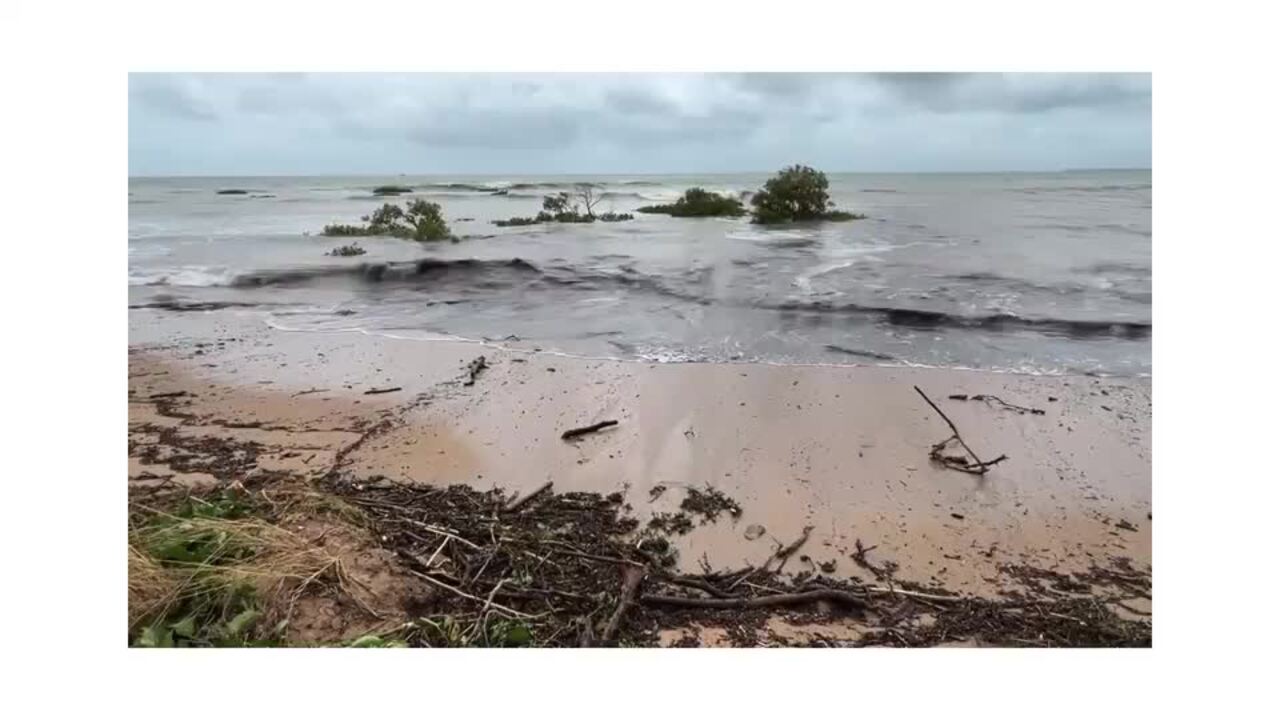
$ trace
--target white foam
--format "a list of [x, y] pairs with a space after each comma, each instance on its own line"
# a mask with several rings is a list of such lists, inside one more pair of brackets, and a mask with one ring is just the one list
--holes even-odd
[[194, 266], [175, 268], [153, 268], [131, 269], [129, 275], [129, 286], [168, 286], [209, 287], [230, 285], [235, 276], [225, 268]]

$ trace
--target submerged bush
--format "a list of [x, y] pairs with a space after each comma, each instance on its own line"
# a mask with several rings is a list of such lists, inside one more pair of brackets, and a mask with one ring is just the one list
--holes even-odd
[[500, 227], [535, 225], [543, 221], [539, 219], [530, 217], [513, 217], [506, 220], [496, 220], [492, 223]]
[[326, 236], [357, 236], [384, 235], [424, 242], [451, 239], [456, 241], [442, 215], [441, 205], [418, 199], [409, 204], [407, 210], [397, 205], [386, 204], [361, 219], [368, 225], [360, 226], [337, 224], [325, 226], [322, 234]]
[[746, 214], [746, 210], [740, 200], [708, 191], [702, 188], [696, 187], [685, 191], [684, 195], [672, 204], [646, 206], [639, 208], [637, 212], [652, 214], [665, 214], [677, 217], [715, 217], [719, 216], [738, 217]]
[[346, 257], [364, 255], [368, 251], [357, 245], [353, 244], [335, 248], [325, 254], [328, 256], [333, 256]]
[[342, 237], [345, 236], [367, 236], [371, 234], [366, 226], [361, 226], [342, 224], [331, 224], [324, 227], [321, 235]]
[[860, 219], [864, 216], [834, 210], [827, 191], [829, 184], [825, 174], [808, 166], [796, 165], [783, 170], [766, 182], [765, 187], [751, 198], [753, 223], [768, 224], [815, 220], [830, 220], [834, 221]]
[[573, 197], [567, 192], [561, 192], [543, 197], [542, 210], [535, 217], [514, 217], [504, 220], [491, 221], [499, 227], [526, 226], [542, 223], [591, 223], [597, 220], [604, 222], [617, 222], [635, 219], [632, 214], [609, 212], [596, 216], [591, 209], [599, 200], [590, 186], [584, 185], [577, 196], [583, 199], [589, 210], [585, 213], [580, 212], [578, 204], [572, 202]]
[[373, 190], [373, 195], [398, 195], [413, 192], [412, 188], [405, 186], [388, 185], [384, 186], [379, 186]]

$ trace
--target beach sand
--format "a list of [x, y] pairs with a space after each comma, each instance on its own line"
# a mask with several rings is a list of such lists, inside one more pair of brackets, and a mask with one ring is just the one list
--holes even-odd
[[[871, 577], [850, 558], [859, 541], [873, 562], [898, 564], [897, 578], [990, 597], [1007, 587], [1004, 563], [1073, 572], [1123, 557], [1145, 575], [1151, 569], [1151, 380], [1041, 376], [902, 367], [739, 364], [653, 364], [570, 357], [461, 341], [425, 341], [352, 333], [291, 333], [270, 329], [253, 315], [228, 312], [130, 312], [130, 481], [141, 485], [169, 479], [197, 484], [271, 473], [318, 479], [335, 469], [360, 479], [380, 475], [399, 481], [525, 492], [553, 480], [556, 491], [622, 492], [640, 521], [678, 506], [686, 488], [714, 487], [741, 504], [742, 516], [696, 527], [679, 539], [680, 564], [687, 569], [755, 566], [812, 527], [812, 534], [788, 570], [813, 570], [834, 560], [834, 577]], [[1009, 456], [983, 476], [964, 473], [931, 462], [928, 449], [951, 434], [945, 422], [914, 392], [917, 385], [955, 422], [968, 444], [984, 459]], [[571, 441], [560, 439], [565, 430], [613, 419], [618, 425]], [[991, 395], [1044, 414], [1014, 411], [997, 402], [948, 399], [954, 394]], [[488, 367], [468, 386], [468, 364], [483, 354]], [[761, 525], [765, 534], [749, 541], [746, 528]]]

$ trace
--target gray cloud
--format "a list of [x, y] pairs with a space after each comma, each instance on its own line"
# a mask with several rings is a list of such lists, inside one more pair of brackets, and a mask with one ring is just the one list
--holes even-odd
[[890, 94], [910, 107], [922, 108], [937, 112], [987, 112], [1038, 113], [1063, 109], [1092, 109], [1115, 106], [1150, 107], [1150, 75], [1096, 74], [992, 74], [970, 73], [876, 73], [874, 79], [889, 90]]
[[134, 74], [129, 85], [131, 171], [141, 173], [542, 172], [551, 170], [593, 172], [725, 171], [769, 168], [781, 158], [802, 159], [838, 170], [981, 170], [1150, 165], [1150, 75], [929, 73], [551, 74], [346, 74]]

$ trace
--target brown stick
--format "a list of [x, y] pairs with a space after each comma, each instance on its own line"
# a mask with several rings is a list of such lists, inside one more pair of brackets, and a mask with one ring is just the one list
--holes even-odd
[[473, 386], [477, 377], [482, 371], [488, 367], [485, 357], [482, 355], [479, 356], [468, 365], [468, 379], [462, 383], [466, 386]]
[[[992, 466], [1006, 459], [1005, 454], [993, 460], [985, 462], [973, 451], [963, 439], [957, 427], [945, 413], [917, 386], [912, 386], [915, 390], [926, 402], [945, 421], [954, 434], [945, 440], [932, 446], [930, 457], [951, 468], [974, 474], [984, 474]], [[973, 459], [973, 463], [962, 464], [958, 461], [964, 459], [959, 457], [955, 459], [941, 456], [941, 450], [951, 439], [955, 439]]]
[[552, 487], [554, 481], [548, 481], [526, 495], [511, 502], [504, 508], [504, 512], [515, 512], [527, 504], [533, 499]]
[[721, 598], [729, 598], [734, 596], [716, 587], [706, 580], [699, 578], [672, 575], [664, 573], [658, 577], [659, 581], [673, 585], [692, 588], [700, 590], [714, 597]]
[[400, 391], [402, 387], [389, 387], [387, 388], [376, 388], [368, 390], [363, 393], [366, 395], [371, 395], [382, 394]]
[[606, 646], [610, 643], [617, 630], [622, 619], [632, 603], [640, 583], [644, 576], [644, 571], [633, 566], [625, 566], [623, 572], [623, 580], [622, 593], [617, 607], [600, 637], [600, 644]]
[[648, 594], [641, 596], [641, 602], [647, 604], [662, 604], [680, 607], [718, 609], [739, 609], [803, 604], [825, 600], [857, 607], [864, 607], [866, 602], [863, 598], [848, 592], [830, 589], [822, 589], [796, 593], [788, 593], [749, 598], [695, 598]]
[[605, 428], [617, 425], [619, 421], [613, 420], [606, 420], [589, 426], [573, 429], [566, 431], [562, 434], [562, 440], [568, 440], [583, 435], [595, 432]]
[[782, 568], [788, 560], [808, 539], [814, 526], [807, 526], [803, 529], [801, 537], [788, 546], [779, 550], [773, 558], [781, 561], [774, 572], [780, 572]]

